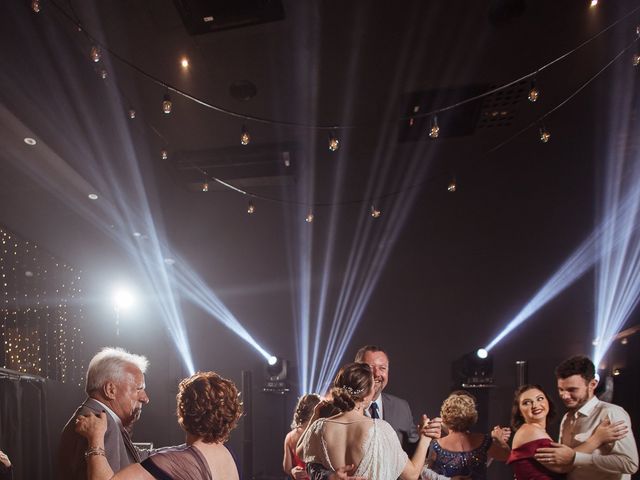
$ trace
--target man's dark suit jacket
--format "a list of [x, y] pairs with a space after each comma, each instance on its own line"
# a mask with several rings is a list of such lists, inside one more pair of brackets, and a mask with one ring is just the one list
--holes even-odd
[[[79, 415], [98, 414], [105, 409], [95, 400], [88, 398], [76, 411], [64, 427], [61, 437], [58, 455], [57, 480], [86, 480], [86, 465], [84, 454], [88, 447], [86, 439], [75, 432], [75, 424], [74, 419]], [[113, 471], [116, 472], [133, 463], [142, 461], [148, 456], [148, 452], [136, 449], [132, 444], [127, 432], [120, 428], [111, 415], [107, 412], [107, 430], [104, 438], [106, 457]]]
[[382, 418], [392, 426], [398, 435], [402, 448], [411, 456], [415, 449], [419, 439], [419, 435], [409, 405], [407, 401], [398, 397], [382, 392]]

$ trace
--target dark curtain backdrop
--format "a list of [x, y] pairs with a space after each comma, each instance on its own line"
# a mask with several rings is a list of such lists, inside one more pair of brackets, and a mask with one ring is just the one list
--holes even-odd
[[13, 475], [14, 480], [24, 480], [47, 479], [51, 478], [51, 470], [47, 410], [45, 387], [44, 381], [36, 379], [5, 377], [0, 379], [0, 446], [9, 456], [12, 462], [14, 470]]

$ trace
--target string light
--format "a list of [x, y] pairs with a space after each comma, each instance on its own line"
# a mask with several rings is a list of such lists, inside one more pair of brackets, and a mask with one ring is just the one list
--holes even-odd
[[528, 95], [528, 100], [533, 103], [537, 101], [539, 97], [540, 93], [536, 85], [536, 81], [534, 77], [531, 83], [531, 86]]
[[32, 0], [31, 3], [31, 8], [34, 13], [39, 13], [41, 9], [41, 5], [40, 0]]
[[637, 53], [633, 55], [633, 59], [632, 60], [633, 66], [637, 67], [638, 66], [640, 65], [640, 54], [637, 54]]
[[439, 136], [440, 127], [439, 127], [437, 119], [437, 115], [433, 115], [431, 125], [429, 133], [429, 137], [433, 139], [438, 138]]
[[162, 112], [166, 114], [170, 114], [172, 110], [172, 103], [170, 95], [166, 93], [163, 98], [162, 107]]
[[95, 46], [94, 45], [91, 49], [90, 53], [90, 57], [92, 61], [96, 63], [100, 61], [101, 59], [101, 51], [99, 47]]
[[98, 73], [101, 79], [105, 80], [108, 76], [108, 73], [106, 69], [102, 68], [103, 69], [100, 69]]
[[550, 140], [550, 133], [546, 128], [544, 125], [540, 127], [539, 132], [539, 137], [541, 142], [546, 143]]
[[452, 193], [456, 192], [457, 188], [456, 178], [452, 178], [447, 187], [447, 191]]
[[135, 119], [136, 117], [136, 110], [133, 108], [129, 108], [128, 111], [128, 117], [131, 119]]
[[167, 160], [168, 158], [168, 151], [166, 149], [162, 149], [160, 153], [161, 157], [163, 160]]
[[250, 214], [250, 215], [255, 213], [255, 207], [253, 203], [249, 201], [247, 209], [247, 213]]
[[305, 218], [305, 222], [308, 223], [312, 223], [314, 219], [314, 215], [312, 211], [309, 211]]
[[201, 188], [202, 192], [208, 192], [209, 190], [209, 184], [207, 180], [206, 179], [203, 183]]
[[328, 147], [330, 151], [334, 152], [338, 150], [340, 145], [340, 141], [339, 140], [334, 133], [335, 132], [330, 132], [329, 135]]
[[250, 135], [245, 125], [242, 126], [240, 141], [241, 145], [245, 146], [249, 144], [251, 139]]
[[370, 213], [371, 217], [375, 218], [379, 218], [381, 215], [381, 210], [377, 209], [374, 205], [372, 205], [370, 211]]

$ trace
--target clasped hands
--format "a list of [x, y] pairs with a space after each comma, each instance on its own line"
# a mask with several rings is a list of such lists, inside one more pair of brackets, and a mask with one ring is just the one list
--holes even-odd
[[420, 434], [433, 439], [438, 439], [441, 437], [442, 421], [441, 417], [436, 417], [430, 420], [424, 413], [418, 426], [418, 431]]

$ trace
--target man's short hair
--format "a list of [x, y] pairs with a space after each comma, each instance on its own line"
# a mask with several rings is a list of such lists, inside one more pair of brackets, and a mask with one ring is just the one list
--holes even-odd
[[587, 356], [581, 355], [577, 355], [569, 358], [558, 365], [555, 370], [556, 379], [565, 379], [574, 375], [580, 375], [585, 379], [587, 383], [595, 378], [595, 367], [592, 361]]
[[140, 355], [132, 354], [121, 348], [105, 347], [93, 357], [90, 362], [87, 370], [85, 390], [87, 394], [102, 388], [103, 385], [109, 381], [117, 383], [123, 381], [126, 375], [125, 368], [132, 365], [138, 368], [142, 373], [146, 372], [149, 363], [146, 357]]
[[358, 350], [355, 357], [354, 362], [359, 363], [364, 363], [364, 355], [368, 352], [381, 352], [388, 356], [384, 349], [378, 346], [374, 345], [365, 345]]

